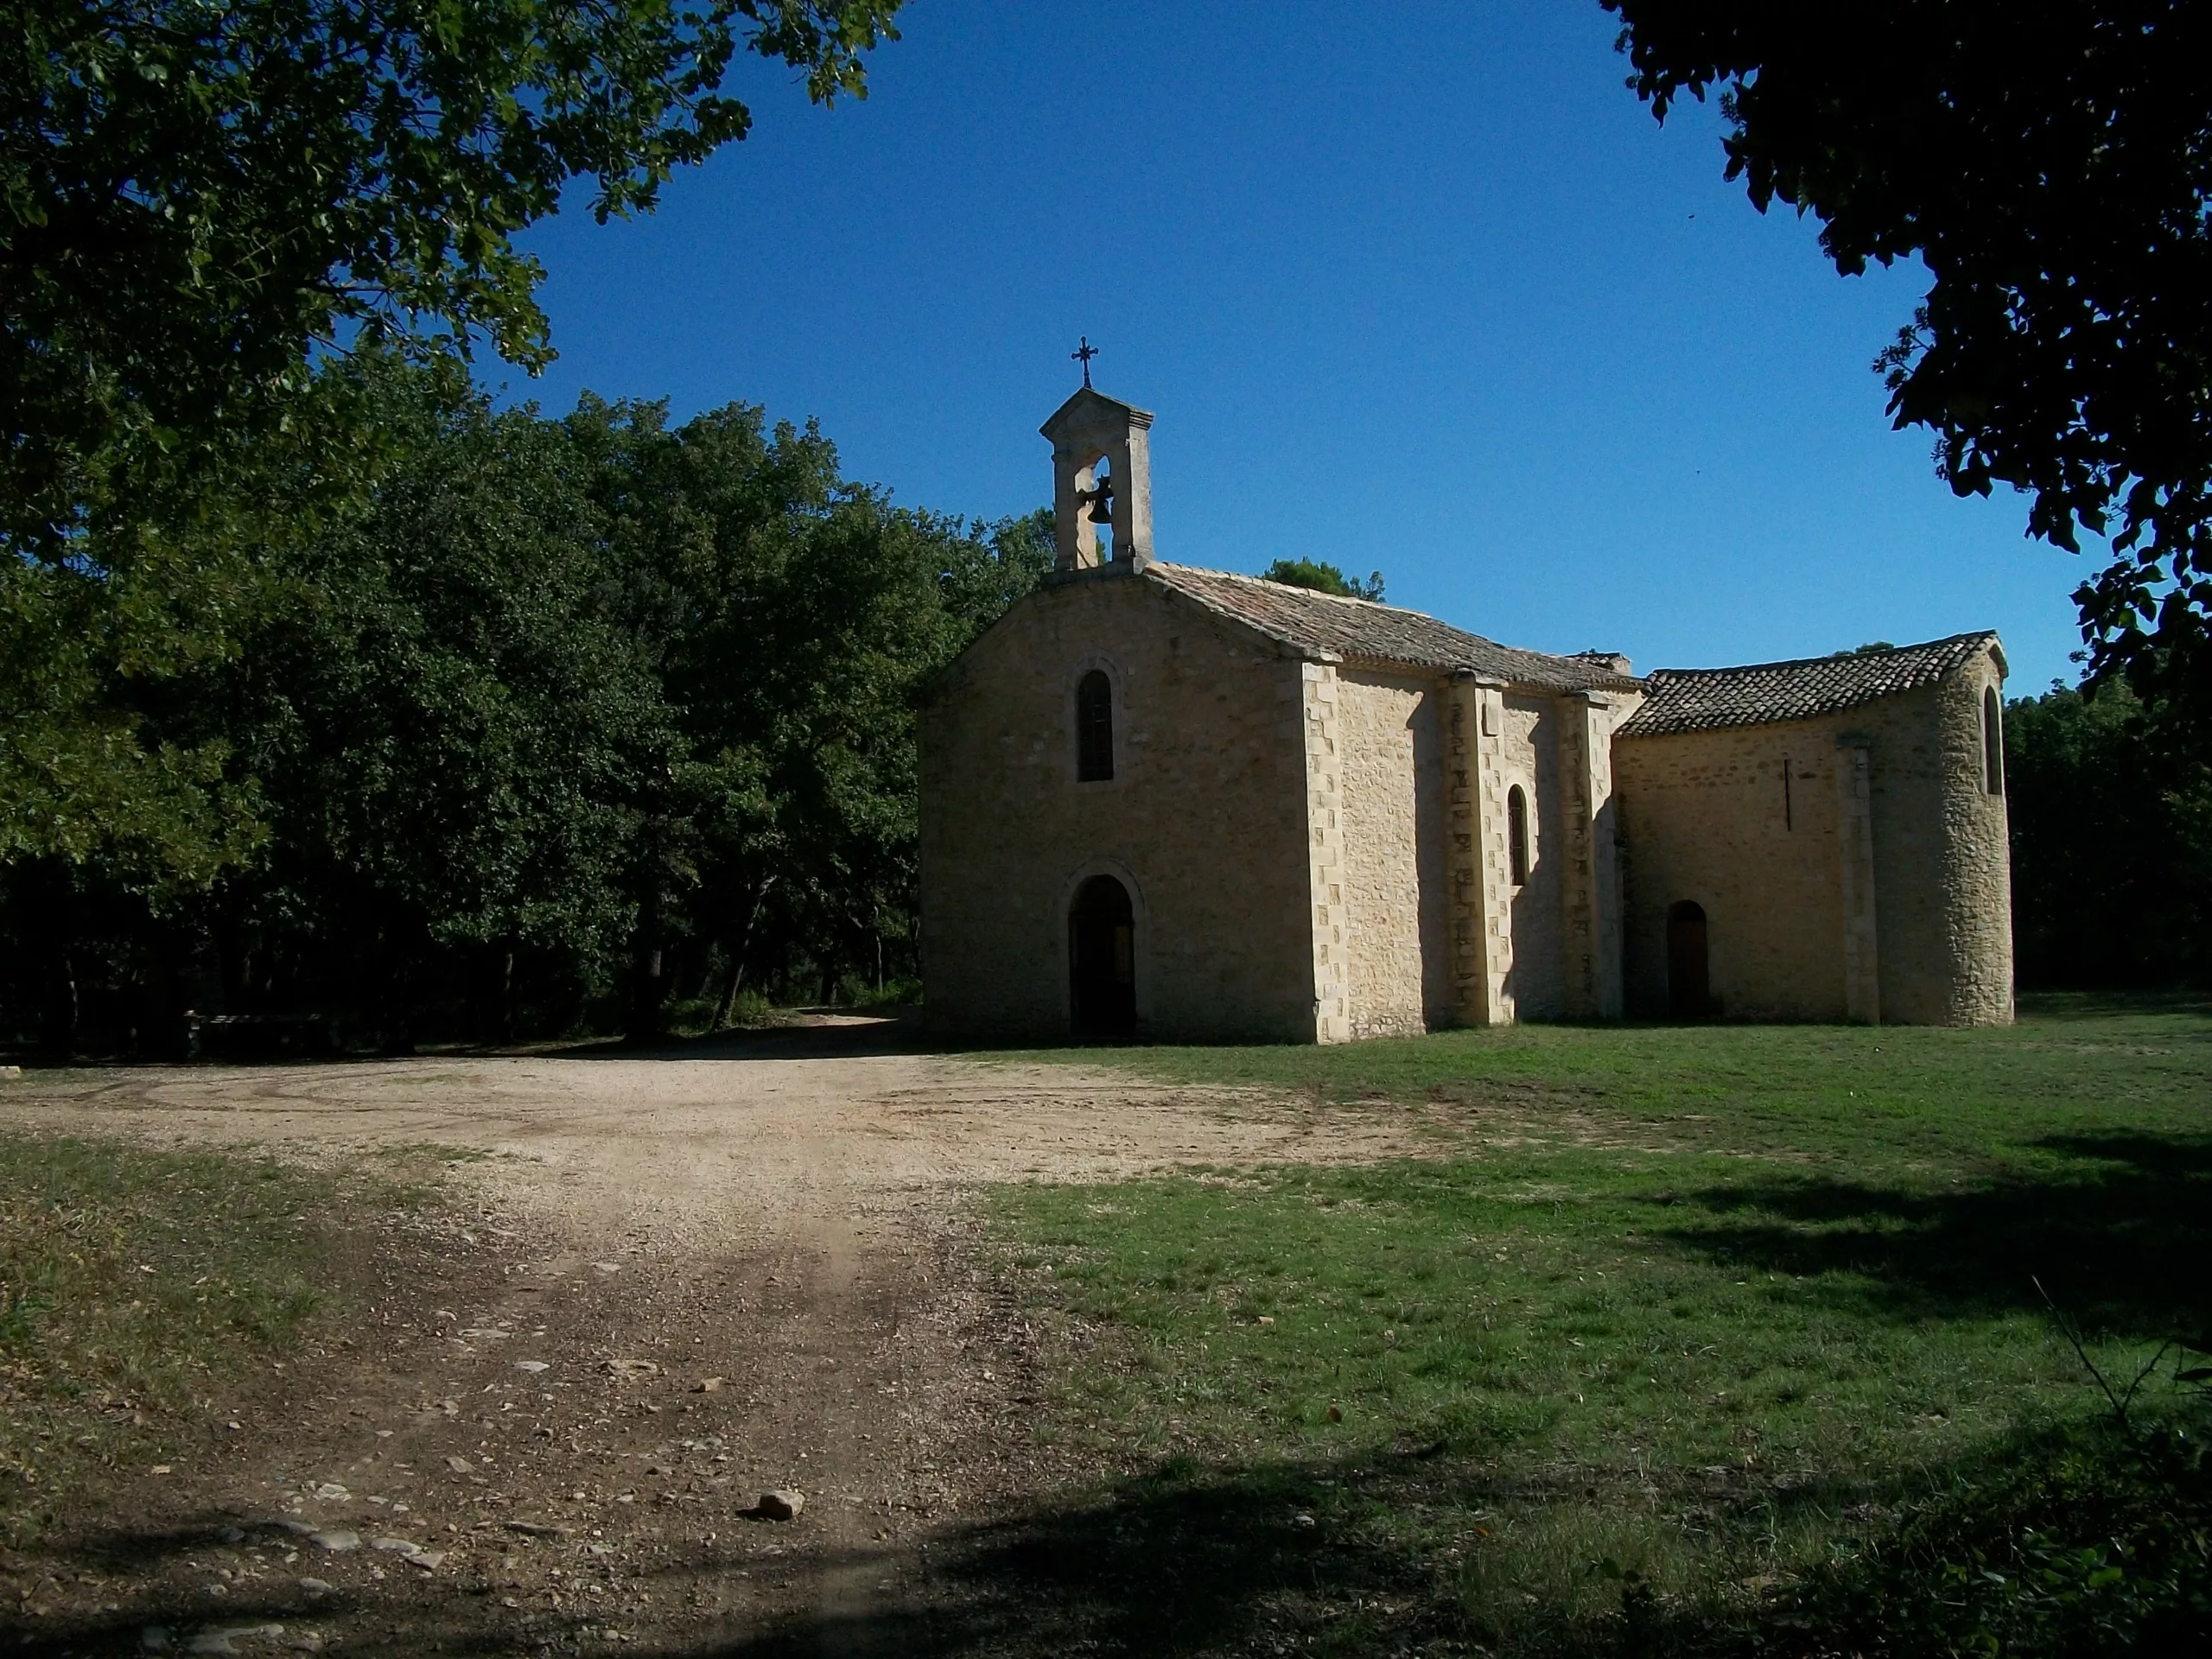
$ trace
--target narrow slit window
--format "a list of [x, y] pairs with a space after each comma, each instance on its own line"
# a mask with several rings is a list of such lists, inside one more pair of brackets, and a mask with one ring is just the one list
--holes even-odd
[[1983, 702], [1983, 729], [1986, 792], [1993, 796], [2004, 794], [2004, 760], [2000, 702], [1995, 687], [1985, 688]]
[[1525, 885], [1529, 878], [1529, 855], [1527, 798], [1522, 787], [1515, 785], [1508, 793], [1508, 833], [1511, 880], [1515, 886]]
[[1781, 768], [1785, 825], [1785, 830], [1794, 830], [1794, 817], [1790, 767], [1790, 760], [1786, 755], [1782, 759]]
[[1078, 782], [1109, 781], [1114, 776], [1112, 686], [1108, 676], [1103, 671], [1092, 670], [1081, 677], [1077, 692], [1077, 755]]

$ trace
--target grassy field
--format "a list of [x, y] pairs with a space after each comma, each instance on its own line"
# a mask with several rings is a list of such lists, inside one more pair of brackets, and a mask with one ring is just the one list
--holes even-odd
[[[1327, 1111], [1401, 1113], [1432, 1154], [1386, 1167], [1254, 1169], [1101, 1187], [1007, 1189], [994, 1200], [1008, 1263], [1052, 1356], [1039, 1435], [1122, 1452], [1138, 1471], [1105, 1509], [1063, 1516], [1056, 1558], [1156, 1586], [1147, 1597], [1100, 1596], [1122, 1640], [1159, 1628], [1265, 1649], [1364, 1652], [1397, 1642], [1534, 1650], [1621, 1638], [1630, 1615], [1706, 1631], [1753, 1620], [1812, 1575], [1847, 1569], [1912, 1506], [2034, 1455], [2052, 1426], [2094, 1422], [2104, 1407], [2044, 1296], [2080, 1327], [2098, 1364], [2125, 1377], [2166, 1338], [2212, 1328], [2212, 1014], [2202, 1003], [2044, 1001], [2010, 1030], [1525, 1027], [1336, 1048], [1122, 1049], [1080, 1058], [1173, 1080], [1294, 1089]], [[2147, 1386], [2138, 1416], [2190, 1416], [2168, 1368]]]
[[65, 1138], [15, 1135], [0, 1137], [0, 1539], [16, 1543], [36, 1535], [56, 1505], [105, 1482], [117, 1467], [181, 1464], [211, 1436], [220, 1437], [243, 1378], [281, 1362], [308, 1325], [349, 1311], [334, 1262], [344, 1245], [346, 1206], [406, 1202], [412, 1190], [389, 1180], [327, 1176], [249, 1156], [159, 1152]]

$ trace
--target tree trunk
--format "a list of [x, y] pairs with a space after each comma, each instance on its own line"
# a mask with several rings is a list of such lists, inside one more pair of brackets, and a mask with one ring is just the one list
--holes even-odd
[[713, 1025], [714, 1030], [727, 1028], [733, 1020], [735, 1002], [741, 990], [747, 969], [746, 957], [741, 950], [733, 954], [733, 963], [719, 1002]]
[[732, 950], [730, 972], [714, 1023], [714, 1029], [726, 1028], [733, 1019], [734, 1005], [746, 976], [750, 948], [765, 901], [778, 879], [770, 874], [754, 889], [753, 901]]

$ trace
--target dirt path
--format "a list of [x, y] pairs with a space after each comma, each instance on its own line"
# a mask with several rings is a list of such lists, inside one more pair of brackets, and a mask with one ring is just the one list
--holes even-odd
[[83, 1075], [60, 1085], [33, 1077], [0, 1095], [0, 1122], [206, 1143], [263, 1143], [327, 1156], [375, 1147], [438, 1146], [496, 1154], [490, 1188], [537, 1213], [588, 1228], [639, 1230], [670, 1249], [784, 1235], [800, 1219], [908, 1210], [966, 1184], [1015, 1179], [1096, 1179], [1207, 1161], [1324, 1160], [1376, 1155], [1397, 1142], [1371, 1120], [1325, 1116], [1262, 1095], [1148, 1084], [1118, 1073], [995, 1064], [868, 1048], [878, 1023], [853, 1018], [784, 1039], [734, 1043], [715, 1058], [453, 1058], [330, 1065], [126, 1070]]
[[[1045, 1466], [1020, 1428], [1034, 1402], [1024, 1335], [965, 1240], [961, 1195], [979, 1182], [1107, 1179], [1192, 1164], [1363, 1160], [1409, 1148], [1382, 1118], [1255, 1095], [1155, 1086], [1116, 1075], [889, 1052], [884, 1030], [858, 1024], [671, 1058], [448, 1058], [351, 1065], [129, 1070], [29, 1078], [0, 1090], [0, 1126], [188, 1144], [259, 1144], [309, 1161], [426, 1147], [483, 1155], [454, 1161], [460, 1207], [433, 1224], [387, 1217], [371, 1248], [389, 1289], [370, 1326], [267, 1377], [229, 1380], [238, 1444], [202, 1467], [129, 1476], [69, 1544], [77, 1573], [19, 1564], [22, 1640], [31, 1652], [256, 1651], [341, 1645], [346, 1652], [907, 1652], [932, 1599], [931, 1538], [1081, 1471]], [[804, 1492], [800, 1519], [776, 1525], [750, 1513], [768, 1488]]]

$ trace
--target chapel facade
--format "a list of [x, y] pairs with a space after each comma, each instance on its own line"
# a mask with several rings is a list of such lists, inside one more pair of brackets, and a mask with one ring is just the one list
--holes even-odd
[[924, 709], [921, 753], [922, 952], [928, 1022], [946, 1035], [1035, 1040], [1341, 1040], [1522, 1019], [1713, 1018], [1980, 1025], [2012, 1017], [2009, 865], [2000, 728], [2005, 656], [1994, 633], [1741, 669], [1633, 672], [1608, 652], [1555, 655], [1503, 646], [1413, 611], [1158, 561], [1153, 552], [1147, 412], [1084, 387], [1044, 425], [1054, 454], [1058, 568], [950, 666]]

